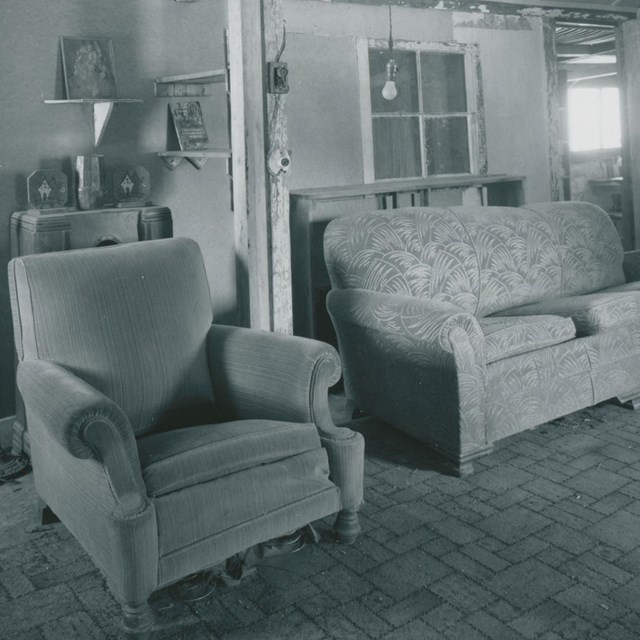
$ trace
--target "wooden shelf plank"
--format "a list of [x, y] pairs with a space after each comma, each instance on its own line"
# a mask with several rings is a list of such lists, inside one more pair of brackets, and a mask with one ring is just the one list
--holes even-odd
[[221, 82], [225, 82], [226, 69], [219, 69], [217, 70], [210, 70], [202, 72], [198, 72], [189, 74], [181, 74], [156, 78], [155, 83], [158, 84], [207, 84]]
[[206, 158], [219, 157], [226, 158], [231, 157], [231, 150], [226, 148], [219, 148], [217, 149], [208, 149], [185, 151], [167, 151], [159, 152], [158, 156], [169, 157], [180, 157], [184, 158], [193, 157], [208, 157]]
[[142, 103], [143, 99], [129, 98], [105, 98], [93, 99], [83, 98], [81, 99], [48, 99], [44, 100], [44, 104], [89, 104], [112, 103]]
[[142, 103], [143, 99], [129, 98], [118, 98], [108, 99], [106, 98], [94, 99], [83, 98], [79, 99], [44, 100], [44, 104], [92, 104], [94, 124], [94, 146], [99, 146], [112, 113], [115, 104], [125, 103], [129, 104], [134, 103]]
[[197, 169], [201, 169], [209, 158], [231, 158], [231, 149], [210, 149], [187, 151], [171, 151], [159, 152], [158, 156], [169, 170], [175, 169], [182, 160], [186, 159]]
[[211, 85], [215, 83], [221, 83], [226, 82], [226, 69], [221, 69], [187, 74], [183, 74], [156, 78], [154, 85], [156, 97], [195, 97], [211, 95]]

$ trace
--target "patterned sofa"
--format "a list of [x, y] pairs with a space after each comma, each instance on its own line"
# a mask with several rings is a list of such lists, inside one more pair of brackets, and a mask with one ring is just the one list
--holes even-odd
[[472, 459], [491, 451], [494, 441], [612, 397], [625, 401], [640, 397], [640, 252], [624, 252], [614, 226], [605, 211], [589, 203], [565, 202], [533, 204], [520, 208], [467, 206], [446, 208], [409, 208], [340, 217], [328, 224], [324, 239], [325, 258], [333, 287], [326, 302], [336, 330], [343, 364], [346, 395], [361, 409], [441, 451], [460, 474], [472, 471]]

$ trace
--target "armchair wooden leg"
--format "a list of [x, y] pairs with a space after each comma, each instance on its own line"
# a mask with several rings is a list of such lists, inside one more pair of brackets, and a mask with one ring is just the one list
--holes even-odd
[[35, 511], [36, 521], [36, 525], [46, 525], [53, 524], [59, 522], [58, 518], [42, 499], [38, 496], [36, 499]]
[[353, 544], [361, 531], [361, 527], [359, 521], [357, 509], [344, 509], [338, 513], [334, 526], [339, 542], [343, 544]]
[[123, 615], [122, 620], [126, 638], [129, 640], [148, 640], [150, 637], [150, 632], [154, 622], [154, 616], [147, 600], [135, 603], [121, 603]]

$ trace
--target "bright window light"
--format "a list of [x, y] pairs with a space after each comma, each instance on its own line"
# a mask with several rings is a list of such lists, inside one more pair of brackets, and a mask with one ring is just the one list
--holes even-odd
[[612, 87], [606, 88], [570, 88], [568, 95], [569, 144], [571, 151], [587, 151], [621, 147], [619, 96], [618, 88]]

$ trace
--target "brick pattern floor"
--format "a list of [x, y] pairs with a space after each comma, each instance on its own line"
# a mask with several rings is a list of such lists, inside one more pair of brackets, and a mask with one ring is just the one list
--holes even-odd
[[[476, 473], [461, 480], [445, 474], [434, 455], [411, 439], [371, 420], [358, 421], [366, 440], [366, 503], [362, 510], [363, 534], [351, 548], [328, 541], [329, 522], [317, 523], [326, 540], [283, 558], [270, 559], [236, 588], [220, 588], [205, 600], [188, 605], [174, 598], [170, 588], [156, 594], [151, 601], [157, 617], [156, 639], [293, 640], [404, 640], [533, 640], [620, 640], [640, 638], [640, 415], [609, 403], [577, 413], [498, 443], [493, 453], [476, 462]], [[97, 569], [61, 525], [34, 531], [29, 520], [33, 491], [31, 475], [0, 488], [4, 516], [0, 525], [0, 637], [6, 640], [87, 640], [118, 637], [119, 610]]]

